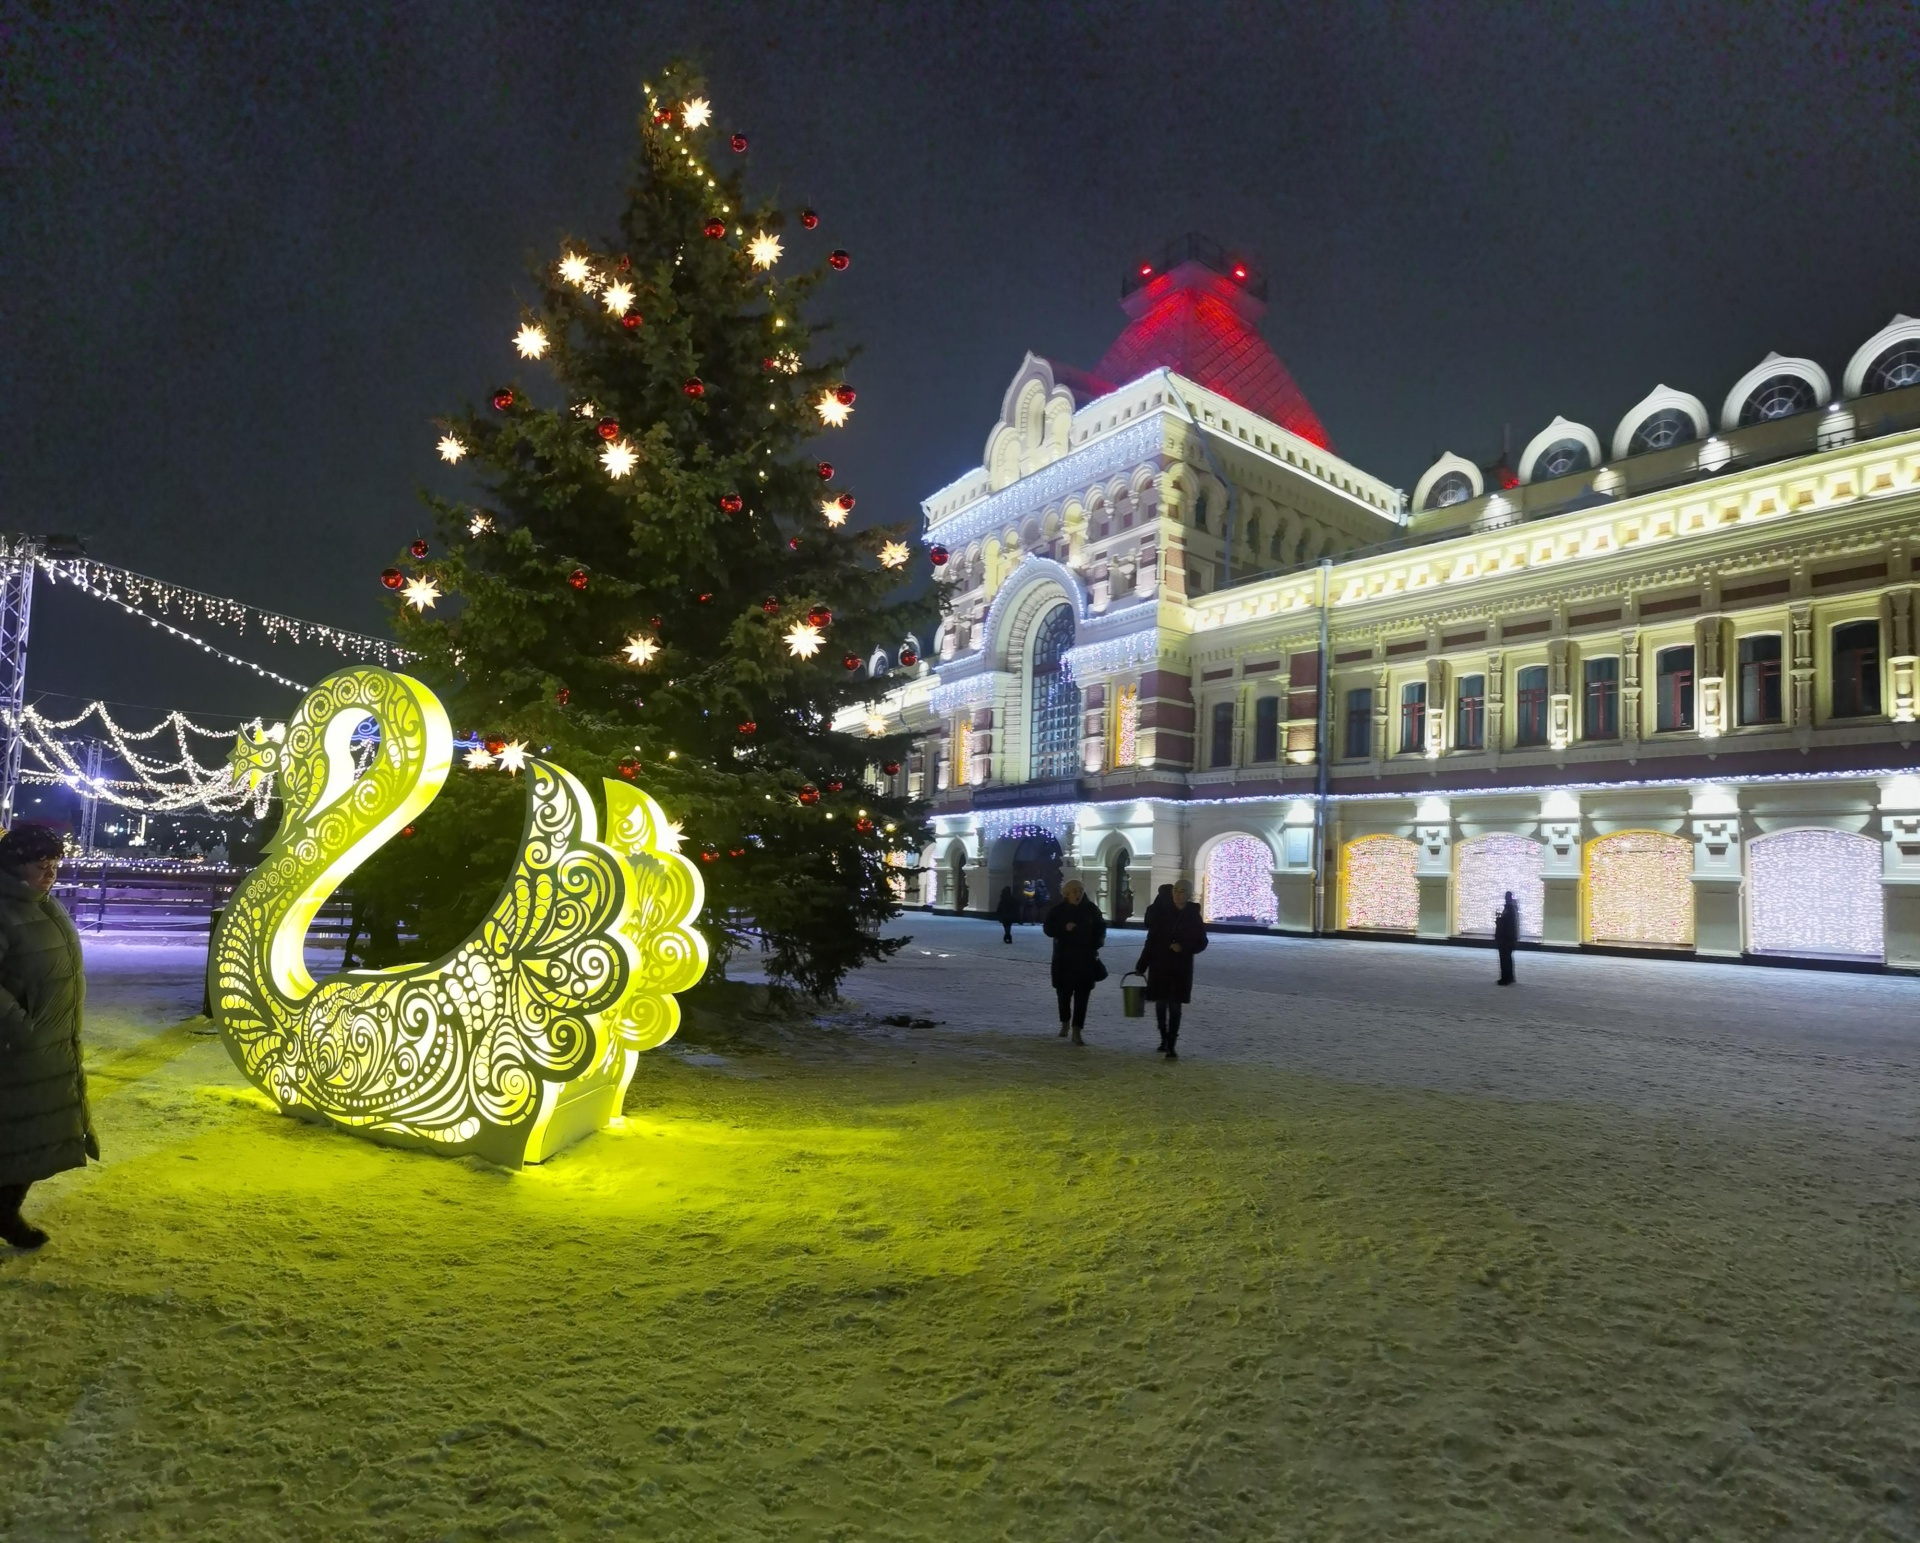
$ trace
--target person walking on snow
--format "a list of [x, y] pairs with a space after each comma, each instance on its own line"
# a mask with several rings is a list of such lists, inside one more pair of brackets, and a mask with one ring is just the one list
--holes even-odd
[[50, 893], [64, 849], [63, 835], [47, 826], [17, 825], [0, 839], [0, 1239], [18, 1249], [37, 1249], [48, 1241], [47, 1233], [23, 1220], [19, 1209], [32, 1184], [100, 1156], [92, 1125], [80, 1044], [84, 992], [81, 943], [71, 919]]
[[1020, 903], [1011, 885], [1004, 887], [994, 914], [1003, 926], [1003, 942], [1009, 944], [1013, 941], [1012, 930], [1014, 923], [1020, 919], [1021, 912]]
[[1494, 939], [1499, 956], [1500, 972], [1497, 984], [1504, 986], [1515, 984], [1514, 965], [1514, 952], [1520, 936], [1520, 916], [1518, 904], [1513, 892], [1508, 891], [1501, 909], [1495, 914]]
[[1070, 1035], [1075, 1046], [1084, 1043], [1082, 1035], [1091, 988], [1108, 973], [1098, 956], [1106, 935], [1106, 923], [1098, 907], [1086, 898], [1080, 881], [1072, 879], [1063, 886], [1063, 899], [1046, 914], [1044, 933], [1055, 940], [1050, 974], [1058, 1002], [1061, 1038]]
[[1183, 880], [1173, 886], [1164, 900], [1158, 897], [1145, 916], [1147, 935], [1134, 970], [1146, 977], [1145, 998], [1154, 1002], [1160, 1037], [1159, 1051], [1170, 1060], [1177, 1059], [1176, 1043], [1184, 1005], [1190, 1001], [1193, 977], [1193, 956], [1208, 947], [1206, 928], [1198, 907], [1192, 902], [1190, 886]]

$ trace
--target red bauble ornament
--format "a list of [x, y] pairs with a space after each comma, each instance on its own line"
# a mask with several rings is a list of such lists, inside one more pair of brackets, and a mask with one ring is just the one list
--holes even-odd
[[807, 612], [807, 620], [810, 625], [819, 628], [823, 628], [831, 624], [832, 616], [830, 609], [823, 605], [816, 605]]
[[494, 393], [491, 400], [494, 408], [499, 411], [504, 411], [510, 408], [514, 401], [514, 394], [510, 389], [502, 388]]
[[636, 779], [641, 764], [638, 759], [629, 757], [620, 761], [617, 766], [617, 772], [623, 778], [630, 781]]
[[882, 769], [885, 774], [889, 776], [897, 775], [900, 770], [901, 763], [897, 761], [887, 761], [882, 764]]
[[672, 111], [662, 109], [655, 112], [652, 119], [653, 123], [657, 126], [666, 126], [672, 122]]
[[718, 859], [718, 855], [717, 851], [711, 848], [702, 849], [701, 856], [701, 861], [709, 863], [713, 862]]
[[819, 478], [824, 481], [831, 480], [834, 474], [834, 465], [829, 462], [821, 462], [816, 465]]
[[697, 377], [690, 377], [684, 382], [682, 387], [684, 394], [691, 398], [697, 398], [703, 396], [706, 388], [703, 381]]
[[813, 209], [805, 209], [801, 212], [800, 219], [804, 229], [811, 230], [817, 228], [819, 221], [819, 217]]
[[850, 255], [843, 249], [835, 249], [829, 256], [828, 261], [830, 266], [837, 271], [844, 271], [850, 264]]
[[849, 493], [840, 495], [835, 501], [838, 507], [844, 511], [851, 512], [856, 502], [854, 496]]
[[820, 796], [819, 788], [809, 783], [803, 785], [798, 791], [797, 797], [802, 804], [811, 806], [818, 803]]
[[790, 537], [788, 544], [791, 551], [798, 551], [801, 544], [799, 536]]
[[870, 818], [862, 816], [856, 820], [855, 827], [858, 832], [864, 834], [872, 833], [876, 827]]
[[416, 827], [410, 824], [403, 827], [400, 834], [403, 838], [409, 838], [416, 834]]
[[636, 330], [642, 325], [643, 317], [637, 313], [629, 313], [622, 317], [622, 326], [629, 330]]
[[720, 496], [719, 505], [723, 512], [733, 514], [740, 512], [743, 507], [743, 498], [735, 492]]
[[899, 660], [901, 666], [909, 668], [917, 664], [919, 657], [916, 651], [911, 648], [903, 648], [900, 653]]
[[944, 546], [936, 544], [929, 549], [929, 559], [932, 565], [936, 567], [944, 566], [948, 562], [950, 554]]
[[778, 364], [776, 360], [770, 356], [764, 356], [761, 361], [761, 366], [764, 372], [772, 373], [778, 369]]
[[832, 793], [838, 793], [842, 791], [844, 785], [842, 781], [836, 779], [829, 781], [827, 790]]
[[776, 596], [767, 596], [762, 603], [762, 608], [765, 613], [772, 614], [778, 611], [780, 603]]
[[702, 592], [697, 597], [698, 603], [705, 604], [711, 603], [714, 597], [712, 592]]
[[578, 591], [583, 591], [588, 586], [589, 578], [587, 571], [583, 568], [576, 568], [568, 576], [567, 582]]
[[728, 854], [731, 858], [738, 858], [745, 855], [745, 848], [730, 848]]
[[731, 150], [737, 153], [744, 153], [748, 147], [747, 137], [739, 133], [735, 133], [730, 136], [729, 142]]
[[739, 732], [744, 736], [751, 736], [757, 732], [757, 722], [753, 720], [742, 721], [738, 726]]
[[862, 660], [857, 654], [849, 653], [843, 656], [843, 666], [851, 672], [861, 667]]
[[417, 559], [423, 559], [427, 557], [430, 549], [428, 543], [423, 539], [417, 539], [411, 543], [409, 550], [412, 556]]
[[710, 239], [718, 239], [724, 236], [726, 232], [726, 223], [717, 217], [707, 219], [703, 226], [703, 233]]
[[651, 630], [658, 632], [662, 628], [663, 624], [662, 618], [656, 615], [649, 619], [649, 626]]
[[570, 688], [563, 686], [556, 691], [556, 703], [564, 708], [569, 704], [571, 695]]
[[631, 268], [631, 260], [629, 256], [623, 255], [619, 261], [618, 266], [621, 271], [629, 271]]
[[497, 755], [504, 749], [506, 741], [503, 736], [488, 736], [484, 741], [485, 748], [490, 754]]
[[835, 388], [833, 395], [836, 401], [845, 406], [852, 406], [858, 397], [854, 388], [846, 384], [842, 384]]
[[405, 576], [399, 569], [390, 567], [383, 570], [380, 576], [381, 583], [390, 590], [398, 590], [405, 584]]
[[618, 438], [620, 431], [619, 423], [614, 419], [609, 417], [600, 420], [596, 426], [596, 431], [603, 440], [610, 442]]

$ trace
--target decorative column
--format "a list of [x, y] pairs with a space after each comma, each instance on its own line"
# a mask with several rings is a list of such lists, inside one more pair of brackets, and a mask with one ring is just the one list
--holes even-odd
[[1796, 740], [1803, 749], [1810, 747], [1814, 721], [1815, 669], [1811, 602], [1803, 600], [1790, 604], [1790, 654], [1788, 720], [1795, 732]]
[[1107, 695], [1111, 687], [1106, 684], [1088, 686], [1084, 693], [1083, 748], [1083, 769], [1087, 775], [1098, 775], [1106, 769], [1107, 735]]
[[1889, 716], [1895, 723], [1913, 723], [1920, 715], [1920, 704], [1916, 704], [1916, 673], [1920, 663], [1915, 650], [1912, 590], [1905, 588], [1890, 590], [1882, 601], [1882, 626], [1888, 641], [1887, 675]]
[[1416, 933], [1418, 937], [1443, 939], [1451, 935], [1452, 898], [1451, 891], [1453, 874], [1452, 853], [1453, 834], [1448, 801], [1441, 798], [1426, 798], [1421, 800], [1416, 813], [1414, 836], [1418, 850], [1416, 866], [1419, 906]]
[[[1573, 697], [1570, 681], [1570, 643], [1564, 636], [1551, 638], [1548, 644], [1549, 700], [1548, 745], [1555, 751], [1565, 750], [1573, 742]], [[1556, 626], [1564, 626], [1564, 605], [1557, 608]]]
[[1710, 580], [1705, 587], [1703, 603], [1712, 613], [1697, 619], [1695, 626], [1696, 674], [1698, 688], [1697, 709], [1698, 734], [1703, 738], [1717, 738], [1725, 732], [1730, 722], [1725, 661], [1725, 624], [1717, 613], [1719, 603], [1718, 582]]
[[1493, 763], [1497, 766], [1503, 741], [1504, 699], [1504, 683], [1503, 653], [1497, 647], [1487, 654], [1484, 737], [1486, 750]]
[[1545, 795], [1541, 802], [1540, 839], [1542, 845], [1543, 911], [1543, 944], [1576, 948], [1582, 941], [1581, 894], [1584, 828], [1579, 796], [1572, 792], [1558, 791]]
[[1690, 814], [1690, 825], [1695, 845], [1694, 874], [1695, 950], [1698, 955], [1739, 958], [1743, 950], [1742, 904], [1741, 821], [1737, 795], [1732, 789], [1711, 785], [1695, 789]]
[[[1376, 670], [1374, 678], [1371, 747], [1372, 770], [1377, 776], [1382, 762], [1392, 754], [1392, 746], [1389, 737], [1393, 726], [1392, 707], [1388, 700], [1390, 685], [1388, 668], [1382, 662]], [[1376, 643], [1376, 656], [1380, 647]]]
[[977, 709], [972, 715], [969, 749], [969, 782], [976, 786], [990, 782], [994, 743], [993, 726], [994, 716], [991, 707]]
[[1429, 659], [1427, 671], [1427, 696], [1425, 746], [1424, 754], [1427, 759], [1438, 759], [1447, 747], [1447, 704], [1449, 677], [1447, 663], [1431, 656], [1439, 651], [1438, 630], [1434, 628], [1429, 639]]
[[[1637, 747], [1641, 736], [1642, 722], [1640, 669], [1642, 650], [1638, 625], [1623, 628], [1620, 637], [1620, 735], [1627, 759], [1631, 762], [1637, 759]], [[1636, 603], [1629, 597], [1628, 607], [1630, 616]]]
[[1313, 842], [1315, 813], [1313, 801], [1301, 797], [1288, 803], [1280, 833], [1281, 859], [1272, 878], [1277, 908], [1276, 929], [1310, 934], [1313, 926], [1313, 894], [1316, 875]]

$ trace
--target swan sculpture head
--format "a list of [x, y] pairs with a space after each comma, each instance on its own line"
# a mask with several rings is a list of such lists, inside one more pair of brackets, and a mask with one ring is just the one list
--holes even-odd
[[[278, 777], [285, 813], [262, 861], [238, 886], [213, 936], [208, 992], [223, 1038], [241, 1071], [284, 1110], [378, 1140], [447, 1153], [469, 1153], [513, 1166], [543, 1159], [617, 1114], [641, 1052], [670, 1039], [680, 1021], [676, 994], [697, 982], [707, 966], [706, 941], [692, 925], [704, 901], [700, 874], [677, 852], [674, 832], [651, 797], [626, 783], [606, 782], [607, 840], [585, 788], [562, 767], [527, 761], [528, 814], [516, 863], [488, 915], [468, 940], [440, 959], [386, 969], [342, 971], [316, 982], [307, 971], [304, 936], [316, 912], [355, 869], [433, 802], [452, 766], [452, 737], [443, 706], [422, 682], [375, 666], [338, 671], [310, 692], [288, 724], [244, 731], [230, 761], [237, 782]], [[351, 741], [370, 717], [377, 730], [371, 761], [356, 767]]]

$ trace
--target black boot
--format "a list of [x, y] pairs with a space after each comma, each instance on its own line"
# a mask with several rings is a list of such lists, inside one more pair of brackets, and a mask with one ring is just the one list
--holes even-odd
[[0, 1239], [15, 1248], [30, 1251], [40, 1248], [48, 1242], [49, 1238], [46, 1232], [28, 1223], [16, 1212], [0, 1218]]

